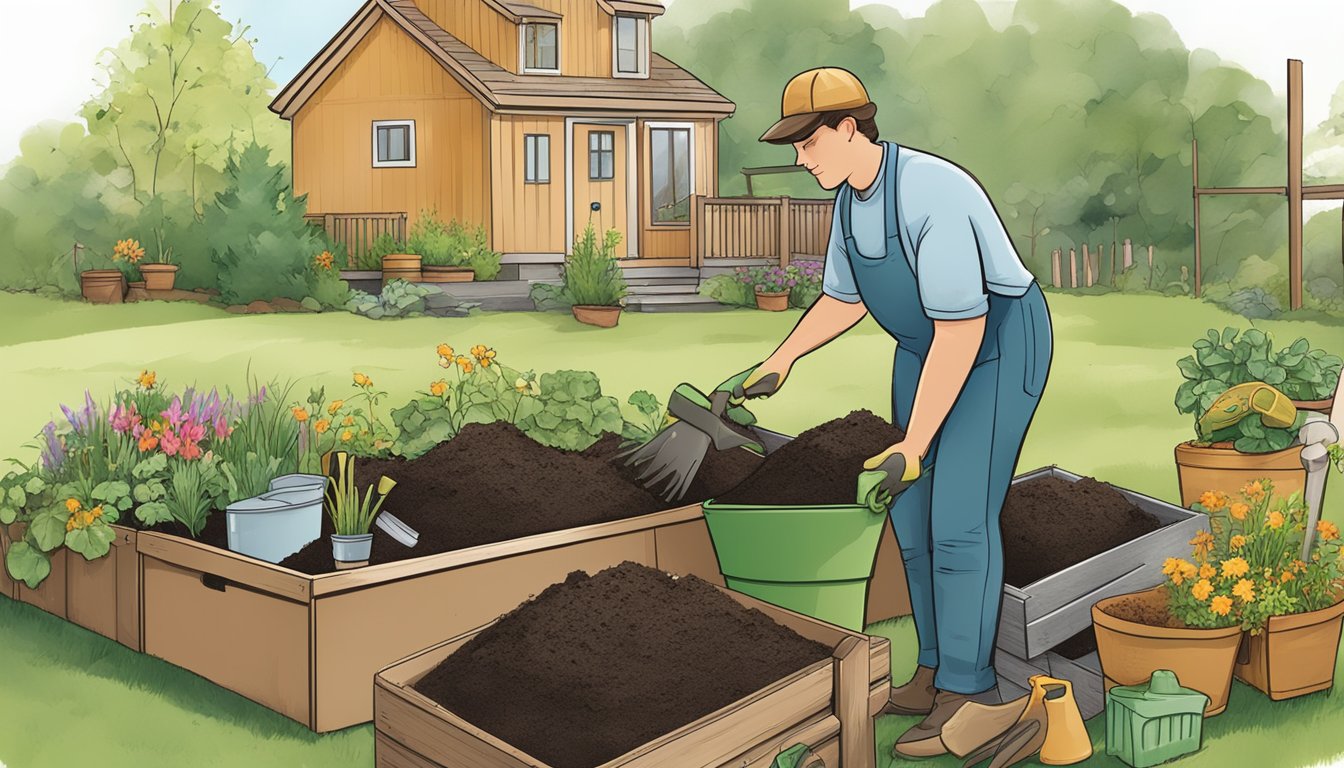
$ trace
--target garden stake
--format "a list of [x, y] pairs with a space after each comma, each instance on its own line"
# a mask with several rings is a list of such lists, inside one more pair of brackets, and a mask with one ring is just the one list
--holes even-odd
[[1306, 423], [1299, 429], [1299, 440], [1302, 444], [1301, 461], [1307, 472], [1307, 478], [1304, 499], [1308, 509], [1308, 517], [1301, 555], [1303, 562], [1310, 557], [1323, 500], [1326, 476], [1330, 467], [1329, 446], [1339, 441], [1341, 437], [1332, 423], [1322, 414], [1309, 414]]

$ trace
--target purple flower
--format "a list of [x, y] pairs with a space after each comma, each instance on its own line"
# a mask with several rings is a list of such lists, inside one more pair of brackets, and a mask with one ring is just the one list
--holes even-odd
[[167, 410], [162, 411], [160, 415], [174, 428], [178, 427], [182, 424], [186, 417], [182, 411], [182, 402], [181, 398], [175, 397], [170, 406]]
[[64, 447], [56, 433], [56, 426], [54, 422], [49, 422], [44, 428], [42, 433], [46, 440], [41, 452], [41, 458], [44, 466], [47, 470], [54, 471], [61, 466], [65, 458]]
[[797, 285], [797, 281], [792, 279], [791, 278], [788, 282], [788, 286], [793, 287]]
[[264, 385], [254, 394], [249, 396], [248, 403], [249, 406], [257, 406], [264, 402], [267, 396], [267, 389]]

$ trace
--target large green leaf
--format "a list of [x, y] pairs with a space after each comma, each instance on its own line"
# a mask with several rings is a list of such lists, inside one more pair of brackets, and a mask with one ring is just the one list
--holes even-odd
[[136, 516], [144, 525], [151, 526], [168, 522], [174, 519], [170, 508], [162, 502], [156, 501], [138, 506], [135, 512]]
[[45, 490], [47, 486], [46, 481], [41, 478], [36, 476], [29, 479], [24, 486], [24, 490], [29, 494], [35, 495], [39, 494]]
[[50, 574], [51, 566], [48, 557], [25, 542], [21, 541], [12, 543], [6, 556], [6, 566], [9, 573], [14, 579], [21, 581], [30, 589], [37, 589]]
[[29, 526], [28, 531], [40, 549], [45, 552], [50, 552], [63, 545], [66, 534], [66, 525], [69, 518], [64, 509], [58, 511], [49, 509], [36, 514]]
[[6, 501], [11, 505], [17, 508], [24, 508], [27, 504], [27, 495], [24, 489], [18, 486], [9, 487], [6, 497]]
[[1178, 360], [1178, 367], [1182, 375], [1189, 380], [1196, 381], [1204, 378], [1204, 372], [1196, 360], [1188, 356]]
[[69, 532], [66, 537], [66, 546], [71, 550], [80, 554], [87, 560], [92, 560], [106, 556], [110, 550], [112, 542], [115, 538], [115, 534], [109, 525], [95, 521], [93, 525]]
[[18, 516], [19, 510], [13, 507], [4, 505], [0, 505], [0, 525], [8, 525], [14, 522]]

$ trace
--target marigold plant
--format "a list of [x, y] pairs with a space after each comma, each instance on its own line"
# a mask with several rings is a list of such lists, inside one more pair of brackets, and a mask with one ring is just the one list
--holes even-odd
[[[1301, 493], [1276, 497], [1272, 482], [1266, 479], [1247, 484], [1234, 496], [1221, 491], [1206, 491], [1192, 508], [1209, 516], [1211, 531], [1200, 531], [1191, 541], [1191, 559], [1169, 558], [1163, 565], [1170, 612], [1188, 626], [1206, 628], [1238, 626], [1254, 634], [1261, 632], [1271, 616], [1306, 612], [1328, 607], [1344, 596], [1344, 574], [1340, 567], [1340, 529], [1332, 522], [1320, 521], [1308, 532], [1307, 511]], [[1301, 559], [1302, 547], [1309, 534], [1312, 542], [1309, 558]]]

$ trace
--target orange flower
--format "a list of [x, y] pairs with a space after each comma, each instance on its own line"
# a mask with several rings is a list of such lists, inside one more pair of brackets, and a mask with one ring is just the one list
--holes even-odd
[[446, 344], [439, 344], [436, 350], [437, 354], [442, 358], [447, 358], [451, 359], [455, 357], [454, 349], [450, 345]]
[[1324, 520], [1320, 520], [1317, 525], [1317, 531], [1323, 540], [1327, 541], [1331, 541], [1339, 538], [1340, 533], [1338, 527], [1333, 523]]
[[1227, 503], [1227, 495], [1220, 491], [1205, 491], [1200, 498], [1200, 503], [1210, 512], [1216, 512], [1222, 509]]
[[138, 447], [141, 453], [154, 450], [158, 445], [159, 439], [149, 431], [145, 431], [138, 440]]
[[1228, 616], [1233, 604], [1231, 598], [1221, 595], [1213, 598], [1210, 607], [1210, 611], [1215, 614], [1221, 616]]
[[1222, 561], [1221, 565], [1223, 578], [1239, 578], [1245, 575], [1249, 570], [1249, 565], [1245, 559], [1240, 557], [1237, 557]]
[[1245, 546], [1246, 542], [1245, 536], [1239, 534], [1231, 537], [1229, 543], [1229, 547], [1233, 550], [1239, 549]]
[[1292, 569], [1294, 573], [1298, 573], [1303, 572], [1307, 569], [1307, 564], [1302, 560], [1298, 559], [1294, 559], [1292, 565]]
[[1233, 518], [1239, 521], [1245, 520], [1246, 517], [1249, 512], [1249, 506], [1242, 502], [1231, 503], [1229, 510], [1229, 515]]
[[150, 390], [154, 388], [156, 381], [156, 372], [153, 371], [143, 370], [137, 380], [142, 389]]
[[323, 269], [330, 270], [334, 267], [334, 259], [332, 254], [328, 251], [324, 251], [314, 259], [315, 266]]
[[1232, 594], [1246, 603], [1253, 602], [1255, 598], [1254, 585], [1251, 580], [1242, 579], [1233, 587]]
[[461, 356], [456, 359], [457, 364], [463, 373], [471, 373], [474, 369], [474, 365], [470, 358], [463, 356]]
[[1197, 571], [1196, 567], [1192, 564], [1186, 561], [1175, 558], [1168, 558], [1164, 564], [1163, 572], [1172, 580], [1173, 584], [1178, 585], [1182, 584], [1185, 579], [1193, 578]]
[[1217, 575], [1217, 569], [1213, 566], [1207, 563], [1203, 563], [1200, 567], [1198, 575], [1202, 579], [1210, 579]]
[[330, 421], [326, 419], [320, 419], [314, 423], [314, 429], [319, 435], [324, 433], [330, 428]]
[[1259, 501], [1263, 499], [1266, 494], [1266, 490], [1262, 481], [1257, 480], [1244, 486], [1241, 493], [1255, 501]]
[[1194, 548], [1194, 557], [1202, 562], [1213, 550], [1215, 541], [1211, 533], [1207, 531], [1199, 531], [1189, 542]]
[[479, 363], [483, 368], [487, 368], [493, 363], [497, 353], [484, 345], [476, 345], [470, 350], [471, 354]]
[[334, 416], [344, 405], [344, 401], [338, 399], [331, 403], [328, 408], [328, 414]]
[[1272, 529], [1278, 529], [1284, 524], [1285, 518], [1281, 511], [1275, 510], [1270, 513], [1266, 521], [1267, 526]]
[[1199, 580], [1192, 588], [1192, 594], [1198, 601], [1206, 601], [1214, 589], [1211, 583], [1207, 578]]
[[436, 397], [442, 397], [448, 391], [448, 385], [446, 381], [440, 380], [432, 383], [431, 382], [430, 389], [431, 394]]
[[348, 427], [353, 425], [355, 421], [353, 415], [347, 415], [342, 421], [342, 426]]
[[73, 514], [79, 511], [82, 506], [80, 502], [73, 498], [67, 500], [65, 505], [69, 513]]
[[360, 387], [367, 387], [372, 385], [371, 379], [362, 373], [357, 372], [353, 374], [353, 380], [355, 384]]
[[348, 442], [353, 439], [353, 433], [348, 428], [341, 433], [340, 440], [343, 442]]
[[1280, 577], [1280, 582], [1284, 584], [1295, 579], [1295, 577], [1291, 571], [1285, 570]]
[[307, 410], [298, 406], [292, 408], [293, 417], [298, 423], [306, 422], [309, 418], [309, 414]]

